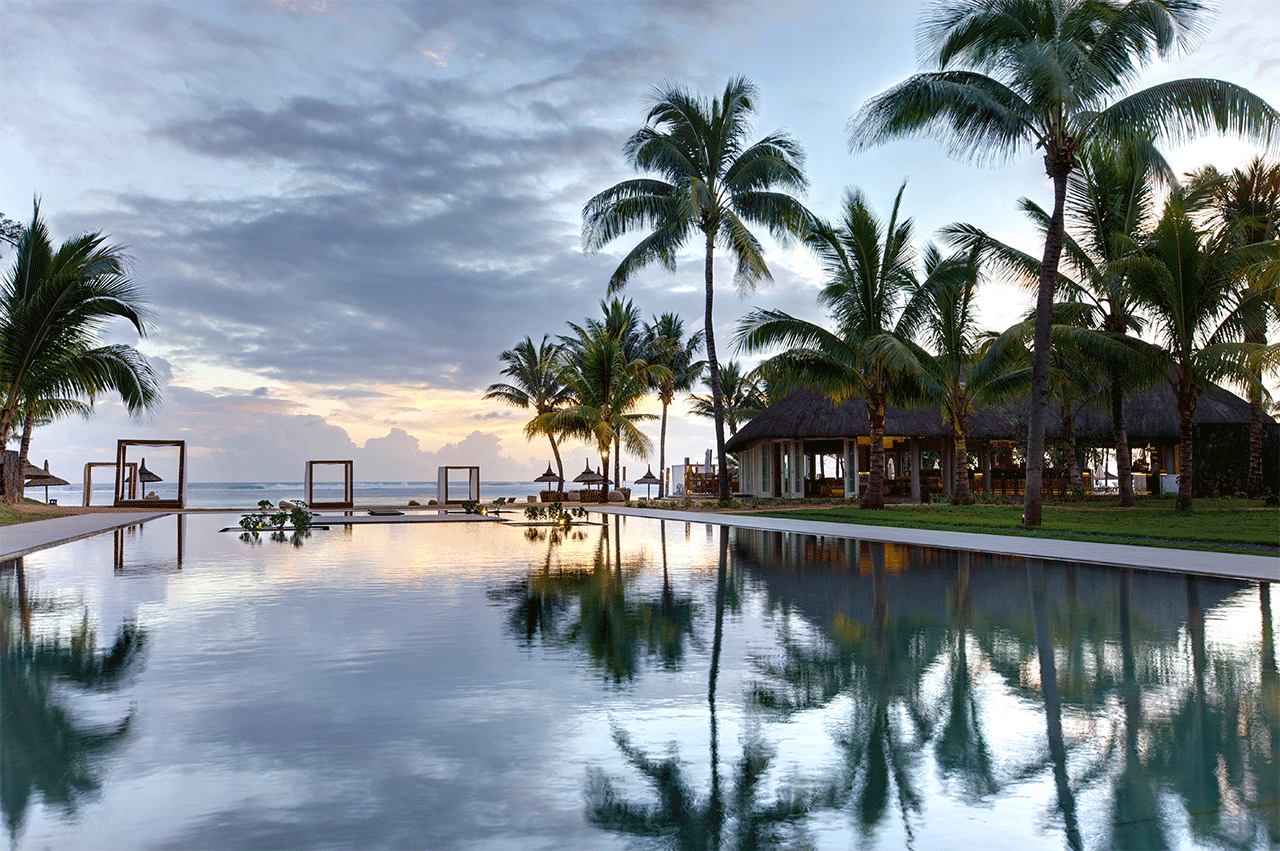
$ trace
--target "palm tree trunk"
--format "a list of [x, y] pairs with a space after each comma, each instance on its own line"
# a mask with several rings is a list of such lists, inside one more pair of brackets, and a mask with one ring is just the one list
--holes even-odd
[[620, 460], [621, 453], [620, 444], [620, 435], [615, 435], [614, 440], [614, 482], [615, 488], [621, 487]]
[[705, 287], [705, 315], [704, 319], [705, 341], [711, 386], [718, 461], [719, 465], [719, 500], [728, 501], [730, 497], [725, 448], [725, 437], [724, 432], [725, 418], [724, 405], [719, 367], [715, 350], [713, 322], [713, 278], [714, 234], [709, 229], [706, 233], [706, 249], [704, 273]]
[[31, 404], [26, 412], [24, 417], [22, 438], [20, 443], [18, 463], [20, 467], [25, 468], [29, 455], [29, 449], [33, 433], [35, 416], [35, 405]]
[[659, 477], [659, 489], [658, 498], [662, 499], [666, 496], [665, 455], [665, 440], [667, 428], [667, 424], [668, 402], [664, 400], [662, 404], [662, 415], [660, 433], [660, 441], [659, 462], [660, 466]]
[[1051, 318], [1054, 292], [1064, 238], [1064, 210], [1067, 178], [1071, 168], [1071, 151], [1051, 151], [1045, 155], [1046, 170], [1054, 183], [1054, 206], [1046, 237], [1037, 295], [1027, 448], [1024, 511], [1023, 524], [1026, 529], [1040, 527], [1042, 518], [1042, 490], [1045, 449], [1044, 439], [1047, 413], [1051, 334]]
[[564, 486], [564, 470], [562, 460], [559, 452], [557, 443], [553, 435], [548, 435], [556, 464], [557, 474], [561, 479], [556, 486], [557, 491], [563, 492]]
[[1123, 389], [1121, 376], [1117, 373], [1111, 376], [1111, 408], [1117, 471], [1117, 482], [1120, 507], [1133, 507], [1136, 503], [1133, 485], [1130, 451], [1123, 414]]
[[969, 481], [967, 458], [967, 436], [968, 426], [967, 417], [962, 415], [955, 426], [954, 443], [954, 503], [964, 505], [972, 505], [974, 502]]
[[867, 393], [867, 404], [870, 432], [870, 468], [867, 486], [859, 508], [867, 509], [884, 509], [883, 483], [885, 474], [885, 459], [883, 442], [886, 392], [878, 382]]
[[[1250, 406], [1249, 461], [1245, 489], [1249, 497], [1256, 498], [1262, 496], [1262, 456], [1263, 434], [1263, 413], [1261, 405], [1261, 390], [1257, 387], [1250, 387], [1248, 395]], [[1244, 342], [1260, 345], [1266, 345], [1266, 313], [1258, 311], [1251, 318], [1250, 324], [1244, 336]], [[1255, 371], [1255, 377], [1261, 379], [1260, 372]]]
[[1073, 489], [1083, 490], [1084, 485], [1076, 448], [1076, 441], [1074, 433], [1074, 420], [1069, 402], [1065, 399], [1062, 408], [1062, 437], [1066, 452], [1069, 482]]
[[1181, 510], [1191, 509], [1193, 468], [1192, 420], [1198, 395], [1188, 381], [1182, 379], [1179, 383], [1176, 393], [1180, 422], [1180, 453], [1179, 462], [1177, 508]]

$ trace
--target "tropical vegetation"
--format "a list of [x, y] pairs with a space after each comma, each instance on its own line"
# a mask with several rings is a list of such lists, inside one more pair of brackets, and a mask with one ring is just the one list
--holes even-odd
[[1145, 65], [1176, 50], [1192, 47], [1209, 9], [1192, 0], [941, 0], [932, 4], [920, 27], [919, 39], [934, 70], [919, 73], [869, 100], [850, 122], [850, 146], [861, 149], [893, 138], [928, 133], [940, 136], [951, 151], [981, 161], [1002, 160], [1025, 150], [1042, 150], [1045, 172], [1053, 182], [1054, 194], [1038, 279], [1027, 451], [1025, 525], [1040, 525], [1053, 298], [1064, 241], [1064, 212], [1068, 178], [1077, 167], [1080, 149], [1099, 140], [1118, 144], [1152, 138], [1183, 139], [1206, 132], [1228, 133], [1272, 144], [1280, 133], [1276, 110], [1245, 88], [1219, 80], [1193, 79], [1165, 82], [1137, 92], [1127, 91]]
[[623, 259], [609, 281], [610, 293], [622, 287], [639, 269], [656, 262], [674, 272], [678, 251], [700, 232], [705, 250], [703, 277], [705, 290], [704, 337], [714, 414], [721, 500], [730, 498], [725, 448], [723, 398], [713, 323], [714, 259], [717, 246], [731, 256], [736, 266], [735, 282], [742, 291], [772, 277], [760, 243], [748, 226], [762, 226], [780, 239], [805, 233], [812, 217], [792, 193], [806, 189], [802, 149], [788, 134], [778, 131], [750, 144], [751, 119], [756, 110], [757, 88], [743, 77], [731, 78], [720, 98], [708, 101], [675, 84], [654, 89], [645, 126], [632, 135], [623, 149], [631, 167], [657, 176], [625, 180], [596, 195], [583, 207], [583, 246], [588, 252], [598, 251], [627, 232], [642, 230], [649, 232]]
[[[156, 407], [160, 401], [159, 383], [145, 357], [133, 347], [121, 344], [101, 345], [98, 336], [111, 319], [124, 319], [141, 336], [145, 336], [152, 320], [139, 288], [130, 277], [124, 249], [97, 232], [74, 237], [55, 248], [36, 202], [31, 221], [18, 237], [12, 266], [0, 283], [0, 447], [6, 445], [20, 422], [25, 435], [22, 446], [25, 453], [34, 423], [72, 412], [81, 412], [103, 393], [116, 392], [132, 415]], [[6, 476], [5, 502], [16, 502], [22, 493], [8, 490], [10, 478]]]

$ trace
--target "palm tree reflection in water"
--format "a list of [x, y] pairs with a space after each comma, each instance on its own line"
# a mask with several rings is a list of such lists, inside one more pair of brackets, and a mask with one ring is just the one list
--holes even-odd
[[74, 693], [114, 691], [122, 687], [140, 662], [146, 642], [146, 632], [131, 621], [121, 625], [112, 644], [100, 652], [86, 607], [79, 625], [65, 638], [57, 631], [44, 634], [32, 629], [32, 613], [52, 615], [57, 620], [76, 604], [56, 598], [29, 600], [22, 557], [0, 563], [0, 572], [14, 574], [14, 582], [0, 581], [0, 693], [3, 705], [0, 715], [0, 802], [12, 844], [17, 846], [26, 811], [34, 793], [46, 804], [73, 814], [82, 802], [100, 790], [102, 762], [128, 737], [134, 711], [117, 722], [93, 727], [77, 720], [70, 706]]
[[733, 830], [729, 847], [738, 849], [774, 847], [783, 827], [807, 813], [811, 807], [806, 797], [783, 786], [774, 802], [762, 806], [757, 802], [758, 788], [774, 754], [758, 737], [748, 737], [743, 744], [743, 754], [737, 765], [731, 795], [726, 801], [720, 779], [716, 693], [722, 646], [728, 583], [728, 527], [720, 526], [715, 623], [707, 692], [710, 733], [710, 792], [705, 798], [699, 796], [682, 768], [678, 754], [656, 761], [632, 744], [626, 732], [615, 724], [613, 739], [629, 764], [642, 774], [659, 798], [655, 805], [627, 801], [618, 790], [617, 783], [597, 768], [589, 773], [586, 792], [587, 820], [598, 827], [635, 836], [664, 837], [670, 847], [681, 849], [718, 849], [726, 842], [726, 822], [732, 822]]

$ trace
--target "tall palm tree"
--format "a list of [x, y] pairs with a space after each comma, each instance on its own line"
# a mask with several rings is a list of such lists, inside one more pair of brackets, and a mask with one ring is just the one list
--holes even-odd
[[[6, 445], [19, 418], [34, 418], [43, 400], [95, 398], [106, 391], [117, 392], [132, 415], [158, 406], [160, 397], [157, 380], [145, 358], [131, 346], [98, 344], [97, 334], [111, 318], [124, 318], [143, 337], [149, 328], [149, 314], [140, 292], [127, 273], [123, 248], [106, 242], [99, 232], [71, 238], [55, 251], [36, 202], [30, 224], [18, 239], [13, 266], [0, 284], [0, 446]], [[22, 493], [4, 493], [5, 501], [16, 501]]]
[[540, 434], [545, 435], [550, 442], [560, 481], [564, 482], [564, 469], [557, 442], [557, 432], [544, 430], [543, 416], [564, 407], [571, 399], [571, 391], [560, 381], [559, 358], [561, 346], [551, 343], [545, 334], [540, 344], [535, 345], [531, 337], [527, 337], [510, 350], [503, 351], [498, 357], [505, 365], [502, 374], [510, 377], [512, 383], [496, 383], [489, 386], [483, 398], [500, 400], [516, 407], [533, 410], [535, 416], [524, 426], [525, 437], [530, 440]]
[[882, 509], [885, 462], [883, 443], [885, 408], [890, 390], [907, 390], [909, 369], [918, 365], [911, 341], [919, 316], [903, 312], [903, 297], [916, 282], [910, 267], [912, 220], [899, 221], [900, 204], [906, 183], [898, 191], [887, 225], [879, 221], [860, 190], [849, 189], [845, 194], [840, 225], [815, 227], [809, 242], [819, 255], [829, 279], [818, 299], [830, 310], [834, 331], [776, 310], [755, 310], [743, 319], [737, 336], [740, 347], [754, 352], [781, 345], [788, 349], [765, 362], [773, 373], [790, 377], [790, 383], [819, 391], [836, 403], [859, 396], [867, 400], [871, 446], [871, 461], [867, 488], [860, 504], [862, 508]]
[[[1124, 414], [1124, 399], [1161, 377], [1141, 370], [1142, 365], [1116, 344], [1142, 331], [1145, 325], [1134, 304], [1124, 275], [1116, 273], [1116, 265], [1153, 225], [1159, 214], [1156, 196], [1159, 190], [1177, 185], [1172, 172], [1160, 153], [1145, 139], [1120, 146], [1089, 144], [1079, 152], [1077, 166], [1068, 177], [1065, 216], [1072, 226], [1063, 236], [1064, 260], [1072, 275], [1059, 273], [1058, 283], [1070, 323], [1082, 329], [1094, 329], [1112, 340], [1074, 333], [1070, 341], [1063, 340], [1054, 325], [1049, 380], [1050, 394], [1063, 373], [1054, 367], [1055, 351], [1071, 348], [1073, 357], [1101, 346], [1120, 355], [1094, 359], [1107, 383], [1115, 449], [1120, 506], [1131, 507], [1135, 504], [1129, 446]], [[1038, 286], [1041, 261], [993, 238], [971, 225], [954, 225], [945, 229], [950, 240], [963, 247], [976, 249], [1016, 279], [1030, 286]], [[1052, 216], [1027, 198], [1019, 204], [1043, 234], [1048, 231]], [[1033, 341], [1035, 317], [1033, 313], [1027, 338]], [[1065, 307], [1060, 302], [1054, 309], [1061, 316]], [[1085, 382], [1069, 381], [1080, 389]]]
[[1204, 132], [1228, 132], [1272, 144], [1278, 141], [1276, 110], [1248, 90], [1224, 81], [1197, 79], [1170, 81], [1127, 95], [1126, 90], [1149, 60], [1189, 47], [1202, 29], [1207, 6], [1192, 0], [935, 0], [920, 28], [920, 41], [938, 70], [919, 73], [868, 101], [850, 122], [851, 147], [862, 148], [893, 138], [931, 131], [944, 137], [952, 150], [982, 160], [1002, 159], [1026, 149], [1043, 149], [1045, 171], [1054, 183], [1054, 201], [1042, 257], [1037, 292], [1024, 522], [1029, 528], [1041, 525], [1045, 419], [1047, 410], [1051, 311], [1064, 234], [1064, 207], [1068, 178], [1077, 165], [1077, 150], [1096, 139], [1112, 141], [1160, 137], [1180, 139]]
[[[632, 301], [615, 298], [599, 302], [604, 319], [587, 318], [581, 326], [572, 322], [567, 323], [574, 333], [559, 338], [569, 358], [579, 358], [592, 337], [604, 334], [611, 335], [619, 341], [624, 360], [628, 363], [638, 364], [647, 360], [641, 313]], [[621, 485], [621, 449], [619, 438], [616, 435], [612, 455], [614, 463], [614, 481]]]
[[951, 429], [954, 446], [954, 481], [953, 502], [966, 505], [974, 503], [969, 483], [967, 456], [968, 416], [986, 377], [996, 374], [992, 369], [975, 375], [974, 368], [980, 359], [983, 334], [977, 323], [974, 301], [978, 280], [978, 252], [972, 251], [946, 258], [931, 244], [925, 249], [924, 268], [927, 278], [916, 288], [906, 313], [921, 316], [920, 330], [930, 351], [922, 349], [916, 352], [926, 396], [940, 405], [944, 420]]
[[669, 373], [666, 368], [627, 358], [622, 340], [610, 333], [596, 333], [587, 338], [573, 356], [561, 358], [560, 379], [573, 396], [569, 405], [538, 417], [537, 429], [544, 431], [549, 430], [595, 442], [601, 457], [604, 492], [608, 492], [610, 483], [609, 458], [615, 443], [638, 455], [650, 452], [651, 442], [639, 429], [635, 423], [656, 417], [634, 411], [648, 393], [651, 385]]
[[721, 501], [730, 497], [724, 446], [724, 417], [720, 372], [713, 331], [714, 257], [717, 245], [735, 260], [737, 285], [741, 291], [772, 277], [760, 243], [748, 225], [764, 226], [778, 239], [804, 232], [812, 216], [790, 193], [806, 189], [801, 148], [788, 134], [778, 131], [749, 144], [750, 122], [756, 108], [757, 88], [743, 77], [731, 78], [719, 100], [708, 101], [679, 86], [665, 85], [654, 90], [645, 126], [630, 137], [623, 152], [636, 170], [660, 175], [623, 181], [593, 197], [583, 208], [583, 246], [594, 253], [625, 233], [637, 229], [651, 232], [625, 256], [609, 282], [611, 293], [622, 287], [636, 271], [655, 261], [674, 272], [678, 250], [700, 231], [704, 242], [705, 338], [715, 421]]
[[1257, 381], [1249, 368], [1251, 357], [1262, 347], [1240, 341], [1248, 327], [1256, 303], [1268, 295], [1255, 290], [1242, 294], [1236, 285], [1243, 269], [1262, 256], [1277, 257], [1275, 244], [1262, 248], [1233, 246], [1226, 240], [1211, 238], [1197, 229], [1181, 193], [1176, 193], [1165, 203], [1164, 214], [1146, 241], [1123, 265], [1138, 303], [1150, 313], [1157, 342], [1138, 349], [1164, 372], [1177, 400], [1180, 422], [1180, 470], [1177, 508], [1191, 508], [1193, 469], [1192, 420], [1199, 397], [1210, 384], [1227, 380], [1249, 387]]
[[[740, 425], [756, 416], [765, 406], [762, 392], [754, 380], [754, 371], [744, 373], [740, 362], [733, 360], [722, 364], [721, 375], [722, 408], [730, 436], [735, 435]], [[703, 395], [691, 394], [689, 411], [692, 415], [710, 419], [714, 418], [714, 399], [712, 394]]]
[[[1202, 194], [1219, 236], [1239, 245], [1250, 245], [1280, 239], [1280, 161], [1267, 161], [1257, 156], [1245, 168], [1223, 175], [1211, 166], [1191, 175], [1189, 193]], [[1249, 392], [1250, 412], [1250, 456], [1245, 490], [1252, 496], [1260, 496], [1262, 489], [1263, 396], [1260, 385]], [[1259, 345], [1266, 345], [1268, 323], [1277, 313], [1275, 301], [1260, 300], [1255, 303], [1254, 315], [1249, 318], [1244, 341]], [[1241, 277], [1240, 286], [1245, 289], [1257, 289], [1263, 285], [1263, 277], [1255, 270], [1251, 270]]]
[[704, 332], [699, 331], [686, 338], [683, 320], [675, 313], [664, 313], [645, 326], [646, 349], [648, 362], [666, 367], [671, 376], [658, 381], [656, 388], [662, 407], [662, 414], [659, 445], [659, 499], [666, 496], [665, 438], [667, 430], [667, 414], [676, 394], [688, 392], [700, 378], [706, 362], [696, 359], [697, 351], [702, 348]]

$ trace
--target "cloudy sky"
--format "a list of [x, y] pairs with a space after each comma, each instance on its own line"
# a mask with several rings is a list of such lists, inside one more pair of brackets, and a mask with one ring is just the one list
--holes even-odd
[[[592, 194], [632, 175], [622, 157], [623, 142], [641, 123], [648, 92], [666, 80], [712, 95], [733, 75], [747, 75], [762, 91], [755, 135], [785, 128], [806, 150], [810, 209], [833, 217], [845, 186], [860, 186], [883, 213], [902, 180], [921, 246], [943, 224], [966, 219], [1038, 254], [1035, 236], [1014, 210], [1021, 195], [1048, 206], [1051, 191], [1036, 156], [1025, 154], [995, 168], [954, 161], [932, 140], [898, 142], [850, 155], [845, 123], [865, 100], [916, 71], [917, 2], [508, 3], [244, 2], [11, 2], [0, 2], [0, 212], [26, 222], [35, 195], [57, 240], [98, 229], [127, 246], [156, 317], [154, 332], [138, 344], [164, 379], [164, 406], [137, 422], [106, 401], [91, 421], [63, 421], [38, 431], [31, 456], [74, 480], [87, 460], [112, 460], [117, 437], [186, 439], [192, 480], [299, 480], [307, 458], [354, 458], [360, 480], [433, 479], [438, 463], [480, 463], [486, 479], [532, 479], [551, 457], [547, 444], [523, 439], [524, 412], [480, 399], [488, 384], [500, 380], [498, 354], [526, 336], [566, 333], [566, 323], [597, 315], [610, 273], [635, 240], [627, 237], [596, 256], [580, 250], [581, 207]], [[1151, 68], [1143, 83], [1188, 76], [1227, 78], [1280, 105], [1280, 25], [1271, 0], [1227, 0], [1195, 53]], [[817, 266], [803, 252], [768, 246], [775, 281], [740, 299], [722, 263], [715, 318], [722, 354], [738, 318], [751, 307], [777, 307], [816, 319]], [[625, 291], [647, 317], [671, 310], [702, 327], [701, 260], [690, 252], [673, 275], [657, 267], [634, 280]], [[1236, 167], [1256, 152], [1240, 142], [1209, 139], [1167, 151], [1176, 169]], [[699, 456], [715, 442], [709, 423], [686, 416], [683, 401], [673, 407], [667, 457]], [[988, 326], [1002, 328], [1031, 304], [1026, 292], [993, 280], [982, 291]], [[587, 452], [570, 446], [565, 469], [578, 470]], [[124, 329], [112, 329], [110, 342], [139, 342]]]

